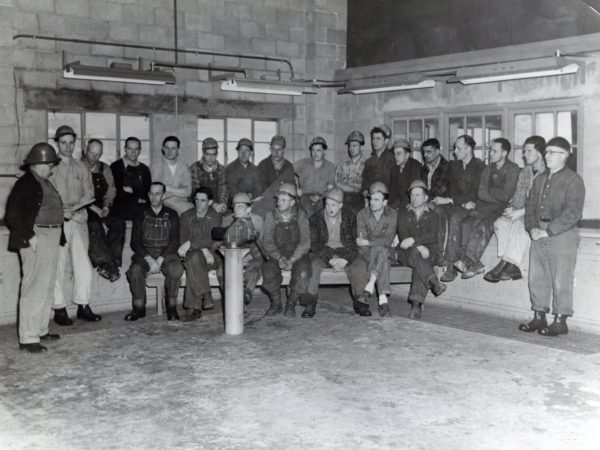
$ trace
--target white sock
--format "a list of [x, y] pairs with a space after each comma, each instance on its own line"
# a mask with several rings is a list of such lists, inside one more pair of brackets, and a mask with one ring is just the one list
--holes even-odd
[[379, 305], [387, 304], [388, 303], [388, 299], [387, 295], [383, 294], [381, 294], [378, 299]]
[[372, 294], [374, 292], [375, 282], [373, 281], [369, 281], [366, 285], [364, 289]]

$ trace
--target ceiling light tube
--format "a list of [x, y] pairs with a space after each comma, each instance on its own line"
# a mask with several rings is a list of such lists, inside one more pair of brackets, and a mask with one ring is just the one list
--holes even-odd
[[461, 79], [459, 81], [464, 85], [513, 80], [522, 79], [570, 74], [577, 73], [579, 69], [579, 64], [573, 63], [559, 68], [551, 69], [547, 69], [536, 71], [518, 73], [502, 74], [471, 78]]
[[85, 66], [77, 62], [65, 65], [63, 73], [64, 78], [71, 79], [77, 79], [97, 81], [119, 82], [158, 85], [175, 84], [175, 76], [171, 73], [158, 70], [140, 70], [117, 68], [109, 68], [89, 66]]
[[254, 80], [246, 80], [228, 79], [223, 81], [220, 88], [222, 91], [235, 92], [255, 93], [276, 95], [299, 96], [306, 94], [317, 94], [316, 90], [311, 86], [300, 84], [277, 82], [273, 82]]
[[426, 88], [431, 88], [435, 87], [435, 80], [431, 79], [427, 79], [416, 83], [408, 84], [401, 84], [385, 86], [367, 87], [348, 87], [339, 91], [339, 93], [351, 93], [356, 95], [385, 92], [405, 90], [421, 89]]

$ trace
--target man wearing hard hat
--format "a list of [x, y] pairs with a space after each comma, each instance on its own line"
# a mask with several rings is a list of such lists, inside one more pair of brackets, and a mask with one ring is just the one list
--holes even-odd
[[362, 154], [362, 147], [365, 143], [364, 135], [359, 131], [352, 131], [348, 136], [345, 143], [348, 151], [348, 157], [341, 163], [337, 167], [335, 180], [337, 187], [341, 189], [344, 193], [344, 207], [356, 214], [365, 206], [364, 198], [361, 192], [362, 176], [367, 158]]

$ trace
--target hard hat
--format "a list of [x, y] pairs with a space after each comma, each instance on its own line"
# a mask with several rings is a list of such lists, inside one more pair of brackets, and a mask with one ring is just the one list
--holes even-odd
[[362, 145], [366, 144], [365, 143], [365, 139], [363, 134], [359, 131], [354, 130], [350, 133], [347, 138], [345, 142], [346, 145], [353, 141], [359, 142]]
[[27, 156], [24, 161], [24, 164], [30, 165], [43, 164], [57, 164], [61, 161], [54, 148], [50, 144], [43, 142], [41, 142], [34, 145], [30, 150]]
[[271, 146], [276, 145], [278, 145], [284, 148], [286, 147], [286, 141], [284, 137], [280, 135], [275, 135], [271, 140], [270, 144]]
[[312, 149], [313, 145], [322, 145], [322, 146], [324, 150], [327, 150], [327, 144], [324, 138], [320, 136], [317, 136], [313, 138], [309, 145], [309, 149]]
[[241, 138], [238, 142], [236, 148], [236, 150], [239, 150], [241, 146], [247, 146], [251, 149], [249, 150], [253, 150], [253, 144], [251, 140], [247, 138]]
[[297, 195], [296, 185], [289, 183], [283, 183], [279, 188], [278, 192], [277, 192], [276, 196], [282, 195], [284, 194], [296, 199]]
[[59, 138], [66, 135], [72, 135], [76, 139], [77, 135], [73, 129], [73, 128], [67, 125], [63, 125], [56, 129], [54, 140], [58, 141]]
[[375, 182], [370, 186], [369, 191], [369, 195], [379, 192], [383, 194], [388, 194], [389, 192], [387, 186], [382, 182]]
[[342, 190], [338, 187], [334, 187], [330, 189], [325, 193], [325, 198], [333, 200], [339, 203], [343, 203], [344, 194]]
[[235, 194], [232, 201], [232, 204], [237, 204], [242, 203], [247, 204], [251, 204], [252, 202], [250, 195], [246, 193], [240, 192], [236, 194]]
[[208, 137], [203, 140], [202, 145], [202, 151], [208, 150], [211, 149], [218, 149], [218, 145], [217, 141], [213, 138], [212, 137]]

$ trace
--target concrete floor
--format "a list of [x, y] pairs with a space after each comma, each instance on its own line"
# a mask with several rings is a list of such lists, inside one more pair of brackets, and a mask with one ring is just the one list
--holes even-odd
[[431, 303], [425, 311], [425, 322], [406, 319], [407, 306], [394, 295], [392, 319], [361, 318], [352, 314], [344, 289], [327, 289], [314, 320], [261, 317], [268, 302], [261, 295], [251, 306], [244, 335], [235, 337], [224, 336], [221, 315], [215, 312], [194, 323], [170, 323], [162, 318], [150, 317], [134, 324], [123, 322], [123, 314], [110, 314], [99, 324], [80, 324], [60, 331], [64, 336], [43, 355], [26, 354], [17, 349], [14, 326], [0, 328], [0, 449], [252, 449], [597, 449], [600, 436], [600, 353], [600, 337], [575, 333], [556, 340], [514, 332], [516, 325], [505, 320], [460, 312]]

